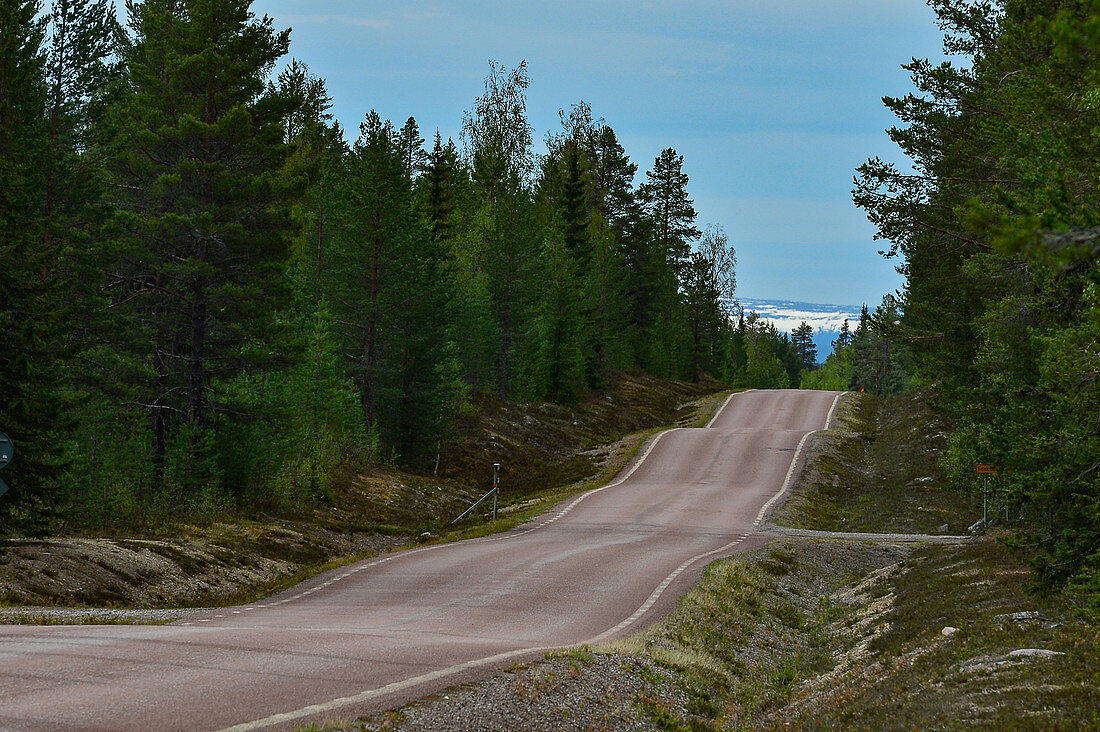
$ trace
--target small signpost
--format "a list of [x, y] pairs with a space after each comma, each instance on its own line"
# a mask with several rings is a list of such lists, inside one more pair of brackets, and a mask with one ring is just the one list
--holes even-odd
[[982, 527], [988, 526], [988, 497], [989, 491], [988, 484], [990, 475], [997, 475], [997, 470], [994, 464], [981, 463], [976, 465], [976, 473], [982, 476], [983, 480], [983, 512]]
[[493, 486], [491, 490], [479, 499], [451, 523], [452, 525], [459, 522], [468, 515], [478, 506], [491, 497], [493, 500], [493, 508], [492, 519], [494, 522], [497, 518], [497, 514], [499, 487], [499, 472], [501, 467], [501, 463], [495, 462], [493, 465]]
[[[6, 434], [0, 431], [0, 468], [2, 468], [10, 462], [14, 453], [12, 439]], [[0, 497], [8, 491], [8, 486], [0, 479]]]
[[493, 464], [494, 473], [493, 484], [493, 521], [496, 521], [497, 515], [499, 488], [499, 472], [501, 465], [498, 461]]

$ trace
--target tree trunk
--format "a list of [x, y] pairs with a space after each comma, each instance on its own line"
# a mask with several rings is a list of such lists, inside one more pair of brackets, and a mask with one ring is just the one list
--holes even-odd
[[[205, 380], [205, 349], [206, 341], [207, 295], [205, 285], [201, 277], [196, 277], [192, 284], [193, 300], [191, 306], [191, 337], [188, 374], [188, 420], [192, 429], [190, 451], [191, 475], [197, 475], [195, 468], [201, 458], [203, 429], [205, 417], [204, 402]], [[197, 495], [200, 487], [197, 481], [191, 481], [190, 489], [193, 495]]]

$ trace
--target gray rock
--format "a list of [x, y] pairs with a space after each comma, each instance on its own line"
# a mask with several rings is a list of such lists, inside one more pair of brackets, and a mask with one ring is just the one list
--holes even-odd
[[993, 620], [996, 622], [1016, 622], [1034, 620], [1045, 620], [1038, 611], [1020, 611], [1018, 612], [994, 615]]
[[1032, 657], [1047, 658], [1057, 656], [1065, 655], [1064, 653], [1045, 649], [1026, 648], [1024, 649], [1018, 649], [1011, 651], [1007, 654], [1010, 657]]

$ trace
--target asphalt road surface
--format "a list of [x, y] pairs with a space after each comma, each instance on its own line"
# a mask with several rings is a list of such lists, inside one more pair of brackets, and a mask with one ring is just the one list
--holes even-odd
[[493, 669], [540, 656], [551, 648], [598, 642], [632, 633], [666, 613], [712, 560], [764, 543], [754, 532], [771, 503], [789, 484], [807, 434], [826, 427], [835, 410], [839, 393], [792, 391], [749, 391], [732, 396], [706, 429], [676, 429], [659, 435], [614, 483], [570, 500], [529, 525], [491, 537], [397, 552], [329, 572], [261, 603], [224, 609], [167, 626], [0, 626], [0, 730], [198, 730], [286, 728], [324, 719], [348, 719], [489, 674]]

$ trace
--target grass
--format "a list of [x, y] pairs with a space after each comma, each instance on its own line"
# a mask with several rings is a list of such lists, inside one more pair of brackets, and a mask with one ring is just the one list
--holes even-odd
[[106, 617], [93, 614], [85, 615], [49, 615], [30, 612], [0, 615], [0, 623], [11, 625], [55, 626], [66, 625], [163, 625], [173, 622], [177, 618], [170, 618], [158, 620], [152, 620], [139, 616], [130, 616]]
[[563, 659], [578, 661], [584, 663], [590, 662], [595, 658], [595, 654], [587, 644], [582, 645], [571, 648], [549, 651], [544, 655], [546, 660]]
[[[813, 568], [801, 562], [795, 550], [788, 546], [745, 559], [724, 560], [709, 566], [700, 585], [686, 595], [675, 612], [639, 635], [609, 645], [605, 651], [646, 659], [657, 667], [638, 667], [652, 691], [639, 696], [637, 702], [654, 724], [663, 729], [721, 729], [733, 721], [784, 702], [796, 682], [822, 668], [829, 658], [819, 616], [826, 607], [811, 593], [791, 593], [790, 588], [813, 577]], [[667, 701], [671, 698], [681, 698], [680, 713]], [[780, 586], [777, 576], [785, 578]]]
[[[1028, 572], [998, 541], [988, 539], [964, 546], [928, 546], [917, 550], [880, 584], [874, 595], [891, 600], [858, 668], [817, 693], [805, 695], [814, 702], [790, 707], [775, 719], [775, 727], [853, 728], [880, 729], [890, 728], [1023, 730], [1100, 728], [1100, 629], [1078, 618], [1057, 599], [1035, 599], [1022, 589]], [[1031, 648], [1046, 649], [1065, 654], [1047, 658], [1009, 656], [1011, 651]], [[1012, 620], [1004, 616], [1030, 611], [1036, 619]], [[941, 631], [948, 626], [960, 629], [948, 637]], [[862, 605], [848, 609], [850, 619]]]
[[774, 514], [776, 523], [809, 529], [846, 532], [961, 534], [982, 514], [976, 494], [956, 491], [944, 480], [937, 461], [945, 446], [946, 432], [927, 405], [928, 392], [919, 391], [889, 399], [866, 395], [852, 395], [843, 401], [837, 427], [822, 437], [811, 464], [804, 470], [793, 499]]

